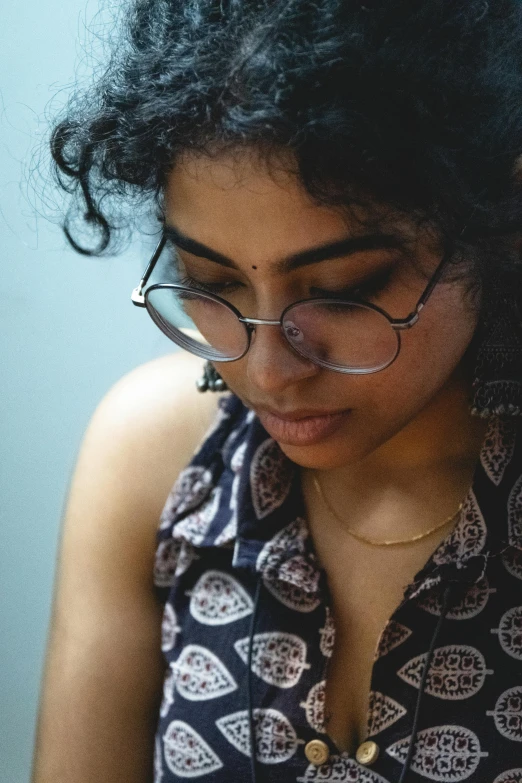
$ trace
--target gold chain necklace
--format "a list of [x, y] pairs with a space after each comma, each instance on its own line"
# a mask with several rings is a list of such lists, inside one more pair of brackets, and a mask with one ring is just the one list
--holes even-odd
[[[442, 522], [422, 533], [418, 534], [411, 538], [407, 539], [400, 539], [381, 541], [377, 541], [354, 532], [348, 528], [345, 529], [347, 533], [359, 541], [376, 546], [389, 546], [401, 544], [412, 543], [422, 539], [430, 535], [444, 526], [454, 519], [460, 512], [463, 506], [462, 502], [455, 513]], [[345, 526], [345, 521], [337, 514], [325, 496], [317, 477], [313, 475], [313, 481], [319, 495], [330, 513], [340, 522]]]

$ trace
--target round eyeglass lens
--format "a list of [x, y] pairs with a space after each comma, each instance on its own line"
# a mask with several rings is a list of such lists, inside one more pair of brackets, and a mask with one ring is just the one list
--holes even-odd
[[204, 293], [196, 293], [191, 289], [177, 288], [170, 285], [159, 285], [150, 287], [144, 296], [149, 313], [154, 321], [165, 334], [177, 344], [189, 351], [207, 359], [222, 360], [232, 360], [240, 358], [248, 349], [248, 337], [245, 327], [231, 309], [211, 296]]
[[366, 373], [382, 369], [390, 364], [396, 356], [399, 348], [399, 338], [388, 319], [378, 311], [363, 304], [326, 300], [295, 304], [286, 311], [282, 325], [286, 338], [299, 354], [332, 369]]

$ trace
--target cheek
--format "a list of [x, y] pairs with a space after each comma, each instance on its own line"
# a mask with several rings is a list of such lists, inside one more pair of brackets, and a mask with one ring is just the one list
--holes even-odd
[[[454, 369], [465, 352], [471, 341], [477, 325], [478, 313], [473, 311], [456, 297], [454, 301], [442, 301], [439, 306], [435, 306], [430, 310], [428, 304], [425, 310], [421, 312], [419, 321], [412, 331], [404, 335], [403, 344], [404, 353], [413, 361], [423, 361], [428, 370], [431, 362], [442, 371]], [[414, 335], [417, 328], [418, 334]]]
[[374, 376], [373, 392], [368, 391], [379, 409], [385, 408], [413, 412], [421, 410], [441, 388], [458, 370], [462, 359], [472, 339], [477, 324], [477, 315], [466, 309], [462, 305], [451, 308], [443, 307], [422, 311], [418, 322], [412, 329], [401, 334], [401, 349], [396, 361], [390, 367]]
[[235, 362], [230, 362], [216, 363], [214, 366], [225, 382], [230, 391], [237, 395], [243, 402], [248, 403], [249, 399], [254, 399], [248, 386], [246, 375], [246, 363], [242, 360]]

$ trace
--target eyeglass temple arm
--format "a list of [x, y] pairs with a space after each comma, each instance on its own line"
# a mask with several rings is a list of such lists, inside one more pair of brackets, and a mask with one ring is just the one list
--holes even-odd
[[145, 300], [142, 292], [152, 272], [154, 267], [157, 262], [166, 243], [166, 236], [163, 234], [153, 254], [138, 286], [132, 291], [131, 298], [133, 304], [139, 307], [145, 307]]
[[414, 310], [404, 319], [392, 319], [391, 324], [395, 330], [405, 330], [410, 328], [418, 321], [420, 312], [423, 308], [434, 288], [440, 279], [445, 265], [451, 256], [453, 247], [447, 247], [442, 259], [436, 269], [423, 292]]

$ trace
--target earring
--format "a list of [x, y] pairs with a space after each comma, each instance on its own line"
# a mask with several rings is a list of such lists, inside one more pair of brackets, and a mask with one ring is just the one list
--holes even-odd
[[203, 393], [207, 391], [220, 392], [227, 390], [228, 388], [225, 382], [210, 361], [207, 361], [204, 366], [203, 375], [196, 382], [196, 387], [198, 391]]
[[502, 287], [497, 284], [493, 286], [485, 303], [484, 314], [478, 335], [478, 350], [476, 358], [470, 410], [471, 415], [485, 418], [496, 415], [518, 416], [522, 414], [522, 320], [516, 294], [518, 286], [510, 287], [506, 285]]

